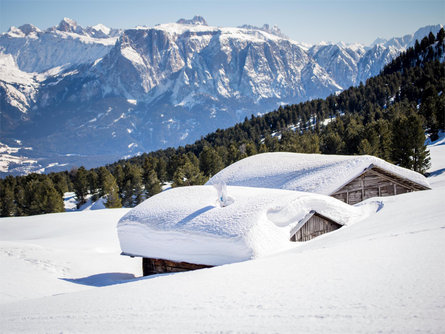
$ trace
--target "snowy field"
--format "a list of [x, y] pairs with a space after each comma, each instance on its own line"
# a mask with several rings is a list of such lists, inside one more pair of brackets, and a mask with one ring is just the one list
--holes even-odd
[[129, 332], [134, 333], [246, 332], [265, 333], [367, 333], [371, 332], [398, 333], [445, 333], [445, 138], [429, 146], [432, 158], [431, 176], [427, 179], [434, 189], [379, 199], [383, 205], [377, 212], [356, 223], [302, 244], [297, 243], [287, 250], [256, 259], [192, 272], [159, 275], [142, 278], [140, 260], [121, 256], [116, 230], [117, 221], [129, 210], [125, 209], [92, 210], [28, 217], [0, 219], [0, 332], [59, 333]]

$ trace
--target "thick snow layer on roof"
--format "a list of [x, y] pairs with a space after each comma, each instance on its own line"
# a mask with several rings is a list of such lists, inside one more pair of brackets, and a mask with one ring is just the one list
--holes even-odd
[[429, 188], [429, 183], [423, 175], [401, 167], [396, 166], [376, 157], [366, 155], [361, 156], [328, 155], [279, 152], [254, 155], [239, 161], [229, 166], [218, 173], [207, 182], [208, 185], [224, 182], [229, 185], [283, 189], [317, 193], [329, 195], [333, 193], [360, 174], [371, 165], [377, 166], [401, 177], [405, 178]]
[[150, 198], [126, 214], [118, 223], [118, 233], [122, 251], [127, 254], [139, 256], [210, 265], [218, 265], [242, 261], [270, 254], [291, 246], [290, 237], [290, 230], [313, 209], [345, 226], [367, 216], [368, 212], [377, 210], [375, 205], [353, 207], [328, 196], [283, 190], [242, 187], [227, 187], [228, 206], [220, 207], [216, 188], [211, 186], [193, 186], [191, 187], [174, 188]]

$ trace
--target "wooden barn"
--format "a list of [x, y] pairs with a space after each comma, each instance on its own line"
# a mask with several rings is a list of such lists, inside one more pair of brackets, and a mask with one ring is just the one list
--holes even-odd
[[313, 210], [311, 210], [290, 232], [291, 236], [290, 241], [307, 241], [312, 239], [318, 236], [341, 228], [344, 225], [335, 221]]
[[272, 152], [255, 155], [239, 161], [225, 168], [210, 179], [207, 183], [209, 185], [223, 183], [233, 186], [237, 186], [282, 189], [329, 195], [349, 204], [355, 204], [369, 198], [396, 195], [414, 191], [431, 189], [427, 179], [419, 173], [394, 165], [383, 160], [372, 156], [355, 156], [308, 154], [281, 152]]
[[390, 172], [380, 167], [379, 167], [372, 164], [361, 173], [329, 195], [351, 205], [358, 203], [366, 199], [374, 197], [380, 197], [396, 195], [414, 191], [425, 190], [430, 189], [422, 184], [417, 183], [407, 178]]
[[234, 187], [230, 186], [219, 188], [205, 185], [174, 188], [151, 197], [125, 214], [119, 221], [117, 229], [122, 255], [141, 258], [143, 274], [148, 275], [179, 272], [200, 269], [249, 260], [275, 253], [287, 246], [290, 241], [306, 241], [324, 233], [331, 232], [360, 218], [362, 210], [342, 202], [330, 196], [286, 190], [249, 187]]

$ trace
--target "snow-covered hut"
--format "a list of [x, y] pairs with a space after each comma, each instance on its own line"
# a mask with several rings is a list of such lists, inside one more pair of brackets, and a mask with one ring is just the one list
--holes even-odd
[[367, 216], [368, 206], [353, 207], [329, 196], [285, 190], [228, 186], [225, 194], [218, 193], [214, 186], [193, 186], [170, 189], [148, 199], [130, 211], [119, 221], [117, 229], [123, 255], [143, 257], [144, 275], [165, 272], [182, 271], [238, 262], [263, 256], [294, 245], [290, 240], [297, 241], [307, 240], [318, 235], [352, 223]]
[[375, 157], [366, 155], [362, 156], [328, 155], [276, 152], [255, 155], [239, 161], [229, 166], [218, 173], [207, 182], [208, 185], [224, 182], [228, 185], [270, 188], [292, 190], [329, 195], [350, 204], [358, 203], [368, 198], [400, 194], [413, 191], [430, 189], [430, 185], [424, 176], [416, 172], [397, 166]]

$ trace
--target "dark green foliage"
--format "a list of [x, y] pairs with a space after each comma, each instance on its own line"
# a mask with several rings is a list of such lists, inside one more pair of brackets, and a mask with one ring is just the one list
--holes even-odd
[[175, 187], [181, 186], [200, 185], [205, 183], [208, 178], [200, 171], [199, 166], [193, 164], [187, 156], [182, 156], [184, 157], [184, 161], [177, 169], [174, 174], [173, 178], [173, 182], [172, 186]]
[[78, 208], [82, 205], [86, 203], [86, 197], [88, 194], [89, 185], [88, 178], [88, 173], [84, 167], [83, 166], [75, 170], [72, 171], [74, 181], [73, 182], [73, 186], [74, 190], [77, 200], [77, 206]]
[[69, 191], [69, 181], [68, 174], [66, 173], [60, 172], [62, 173], [52, 173], [48, 175], [51, 179], [53, 183], [55, 188], [62, 197], [64, 193]]
[[123, 189], [124, 185], [124, 177], [125, 179], [123, 167], [121, 164], [117, 164], [119, 165], [116, 165], [113, 173], [112, 173], [116, 180], [119, 189]]
[[96, 201], [99, 197], [98, 195], [99, 189], [98, 191], [99, 185], [99, 178], [97, 174], [94, 170], [90, 170], [88, 173], [87, 177], [88, 185], [88, 192], [93, 195], [92, 197], [92, 201]]
[[13, 190], [9, 187], [5, 187], [1, 189], [1, 216], [3, 217], [7, 217], [14, 216], [16, 213], [16, 209], [17, 211], [16, 205], [14, 201], [14, 194]]
[[119, 188], [116, 181], [115, 177], [104, 167], [100, 167], [97, 172], [98, 178], [98, 191], [97, 193], [99, 198], [102, 197], [105, 199], [105, 203], [104, 203], [107, 208], [117, 208], [122, 207], [121, 200], [119, 196]]
[[60, 195], [54, 187], [53, 183], [47, 176], [43, 176], [31, 180], [26, 184], [25, 189], [25, 195], [27, 206], [25, 211], [27, 215], [44, 214], [44, 213], [63, 212], [64, 210], [64, 206], [63, 201]]
[[105, 201], [104, 205], [108, 208], [118, 208], [122, 207], [121, 200], [119, 196], [119, 189], [116, 180], [112, 174], [104, 167], [99, 167], [99, 181], [100, 179], [99, 186], [99, 193], [101, 197], [104, 197]]
[[161, 185], [156, 173], [154, 170], [150, 170], [148, 174], [147, 179], [145, 183], [145, 193], [147, 198], [153, 196], [162, 191]]
[[429, 167], [429, 153], [424, 145], [425, 137], [424, 131], [422, 127], [422, 122], [419, 116], [413, 112], [411, 114], [398, 116], [394, 119], [393, 126], [393, 133], [395, 138], [393, 142], [392, 160], [399, 165], [416, 171], [424, 174]]
[[215, 174], [224, 167], [223, 161], [216, 151], [216, 150], [209, 146], [205, 146], [203, 150], [199, 156], [199, 168], [206, 176], [210, 177]]
[[124, 187], [120, 188], [122, 201], [123, 206], [128, 207], [133, 207], [142, 202], [144, 198], [143, 199], [142, 178], [142, 168], [136, 165], [126, 163], [123, 169], [124, 177], [123, 182], [123, 186]]
[[344, 147], [344, 143], [342, 139], [338, 133], [337, 132], [329, 131], [323, 137], [321, 151], [326, 154], [339, 154], [343, 153]]

